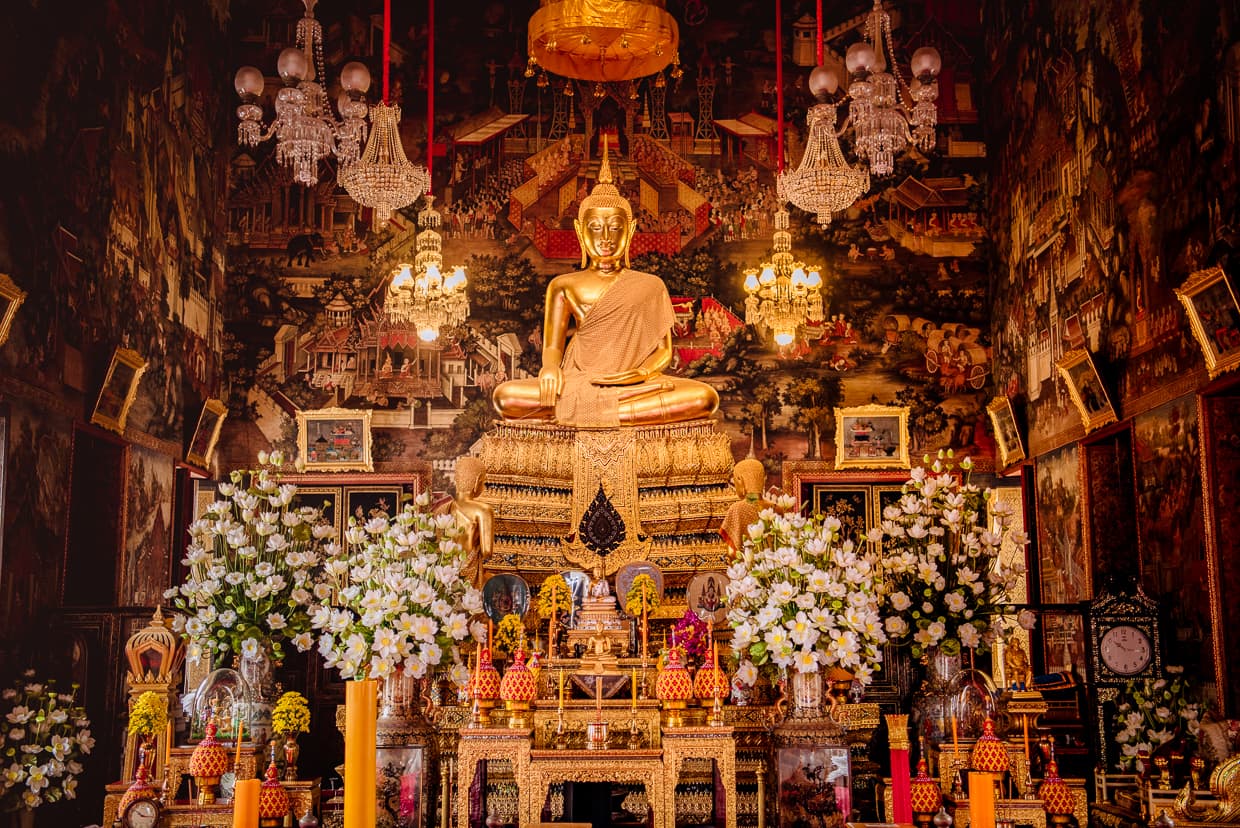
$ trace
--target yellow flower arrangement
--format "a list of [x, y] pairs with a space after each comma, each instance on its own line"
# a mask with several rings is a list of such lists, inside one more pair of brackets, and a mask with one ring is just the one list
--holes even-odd
[[659, 606], [659, 598], [657, 584], [649, 574], [639, 574], [634, 580], [626, 595], [625, 610], [631, 617], [641, 617], [644, 609], [647, 614], [654, 611]]
[[278, 700], [272, 712], [272, 728], [275, 733], [284, 735], [308, 732], [310, 723], [310, 713], [307, 700], [303, 695], [297, 692], [286, 692]]
[[545, 579], [539, 591], [537, 599], [537, 610], [541, 618], [549, 618], [554, 613], [561, 613], [568, 612], [572, 605], [572, 597], [570, 589], [565, 579], [559, 574], [553, 574]]
[[132, 709], [129, 717], [128, 732], [133, 735], [141, 737], [162, 734], [166, 731], [168, 722], [167, 699], [152, 691], [146, 691], [139, 696]]
[[506, 653], [513, 653], [524, 637], [524, 628], [521, 617], [515, 614], [507, 614], [501, 620], [496, 629], [493, 644], [493, 649]]

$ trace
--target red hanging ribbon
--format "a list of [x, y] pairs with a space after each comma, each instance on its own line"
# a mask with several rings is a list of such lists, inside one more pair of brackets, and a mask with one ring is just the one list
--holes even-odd
[[383, 50], [382, 85], [383, 103], [387, 106], [390, 102], [390, 53], [391, 31], [391, 0], [384, 0], [383, 35]]
[[777, 172], [782, 172], [784, 168], [784, 92], [782, 46], [782, 0], [776, 0], [775, 7], [776, 12], [775, 35], [777, 98]]
[[428, 0], [427, 94], [427, 155], [426, 164], [428, 175], [428, 193], [433, 183], [434, 125], [434, 88], [435, 84], [434, 69], [434, 24], [435, 4], [434, 0]]
[[816, 64], [819, 66], [823, 65], [824, 59], [823, 12], [823, 5], [822, 0], [817, 0], [816, 7], [817, 30], [816, 51]]

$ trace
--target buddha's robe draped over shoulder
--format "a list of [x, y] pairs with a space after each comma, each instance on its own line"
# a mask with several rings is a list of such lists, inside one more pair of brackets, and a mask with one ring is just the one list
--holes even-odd
[[674, 314], [666, 286], [657, 276], [636, 271], [625, 271], [589, 310], [570, 341], [562, 362], [563, 388], [555, 409], [557, 422], [573, 425], [619, 427], [619, 398], [658, 384], [663, 380], [659, 376], [649, 383], [619, 386], [599, 386], [591, 384], [591, 379], [636, 368], [654, 353], [674, 324]]

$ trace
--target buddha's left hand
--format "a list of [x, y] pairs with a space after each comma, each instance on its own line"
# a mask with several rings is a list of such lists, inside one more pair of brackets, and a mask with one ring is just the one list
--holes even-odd
[[592, 378], [592, 384], [603, 386], [617, 386], [637, 384], [646, 381], [650, 376], [648, 372], [639, 368], [635, 368], [624, 371]]

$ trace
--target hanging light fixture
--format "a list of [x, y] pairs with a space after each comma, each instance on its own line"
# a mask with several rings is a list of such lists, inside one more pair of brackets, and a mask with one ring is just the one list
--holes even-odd
[[824, 51], [820, 0], [817, 21], [817, 65], [810, 75], [809, 87], [819, 103], [810, 109], [807, 116], [809, 131], [805, 152], [797, 169], [792, 172], [781, 172], [777, 178], [777, 193], [779, 197], [806, 211], [815, 213], [820, 225], [830, 225], [833, 214], [849, 207], [869, 189], [870, 179], [868, 170], [852, 168], [845, 159], [836, 136], [837, 111], [834, 104], [827, 102], [838, 86], [838, 79], [823, 65]]
[[399, 136], [400, 106], [390, 104], [390, 62], [391, 0], [384, 0], [383, 83], [383, 100], [371, 110], [371, 133], [364, 152], [358, 162], [340, 170], [337, 179], [355, 201], [374, 210], [376, 225], [385, 225], [394, 211], [410, 204], [430, 188], [430, 180], [427, 170], [408, 161]]
[[366, 133], [366, 104], [363, 96], [370, 86], [370, 74], [364, 64], [355, 61], [345, 65], [340, 73], [342, 92], [337, 101], [340, 119], [334, 117], [327, 95], [318, 79], [325, 79], [322, 29], [313, 12], [317, 0], [302, 0], [306, 12], [296, 28], [296, 46], [284, 49], [277, 60], [277, 71], [285, 86], [276, 94], [274, 122], [263, 131], [263, 109], [259, 102], [265, 86], [264, 73], [252, 66], [244, 66], [235, 74], [235, 88], [242, 101], [238, 110], [238, 145], [252, 147], [274, 137], [276, 141], [276, 157], [279, 164], [292, 168], [294, 182], [307, 186], [317, 185], [319, 163], [333, 152], [343, 167], [357, 162]]
[[747, 292], [745, 322], [767, 331], [778, 346], [785, 347], [793, 343], [800, 328], [807, 323], [820, 323], [824, 317], [821, 289], [823, 283], [818, 266], [807, 266], [795, 260], [792, 249], [787, 210], [779, 209], [774, 215], [773, 256], [757, 268], [745, 269], [744, 287]]
[[442, 329], [464, 323], [469, 314], [466, 273], [462, 266], [455, 266], [448, 276], [443, 275], [442, 240], [439, 230], [442, 216], [432, 206], [433, 196], [427, 195], [427, 205], [418, 215], [421, 230], [415, 240], [416, 255], [413, 263], [401, 263], [395, 268], [385, 297], [384, 310], [390, 324], [413, 327], [422, 341], [430, 342], [437, 340]]
[[679, 38], [677, 22], [666, 10], [666, 0], [542, 0], [528, 23], [527, 48], [531, 64], [537, 64], [555, 74], [584, 81], [613, 82], [629, 80], [656, 73], [665, 68], [677, 51]]
[[895, 70], [890, 15], [883, 9], [882, 0], [874, 0], [874, 5], [865, 25], [865, 39], [847, 49], [845, 61], [848, 72], [855, 78], [849, 87], [850, 115], [858, 155], [869, 161], [871, 173], [877, 176], [889, 175], [894, 167], [894, 157], [912, 143], [925, 153], [932, 149], [936, 141], [938, 77], [942, 62], [938, 51], [930, 46], [915, 50], [911, 60], [912, 84], [905, 84], [896, 71], [888, 71], [888, 57]]

